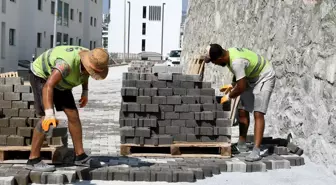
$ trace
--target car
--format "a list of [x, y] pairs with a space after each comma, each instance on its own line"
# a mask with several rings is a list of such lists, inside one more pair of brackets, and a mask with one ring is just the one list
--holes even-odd
[[166, 59], [166, 65], [171, 66], [175, 66], [180, 64], [181, 58], [181, 50], [177, 49], [179, 50], [171, 50]]

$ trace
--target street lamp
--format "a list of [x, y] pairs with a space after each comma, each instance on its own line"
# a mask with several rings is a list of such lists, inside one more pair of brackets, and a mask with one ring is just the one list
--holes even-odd
[[57, 26], [58, 10], [58, 5], [59, 1], [58, 3], [59, 0], [55, 0], [55, 5], [54, 12], [55, 16], [54, 17], [54, 28], [53, 33], [54, 31], [53, 35], [54, 33], [53, 40], [53, 47], [56, 47], [57, 31]]
[[162, 10], [163, 8], [162, 15], [162, 27], [161, 42], [161, 60], [163, 60], [163, 43], [164, 29], [164, 17], [165, 7], [166, 3], [163, 3], [162, 8], [163, 6]]
[[131, 2], [129, 1], [128, 0], [129, 8], [128, 23], [128, 58], [129, 60], [130, 48], [130, 28], [131, 14]]
[[123, 59], [123, 63], [126, 63], [126, 59], [125, 61], [126, 55], [126, 7], [127, 5], [126, 0], [124, 0], [124, 44]]

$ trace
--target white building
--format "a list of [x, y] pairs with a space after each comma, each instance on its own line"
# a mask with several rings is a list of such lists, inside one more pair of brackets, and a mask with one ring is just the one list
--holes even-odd
[[130, 53], [153, 52], [159, 53], [165, 55], [171, 50], [179, 48], [180, 42], [180, 31], [182, 12], [182, 0], [127, 0], [126, 11], [126, 23], [124, 21], [124, 0], [111, 0], [110, 16], [108, 50], [111, 53], [123, 53], [124, 49], [124, 25], [126, 24], [126, 53]]
[[[33, 54], [36, 58], [44, 51], [52, 47], [53, 41], [53, 37], [55, 5], [55, 0], [1, 0], [0, 5], [0, 67], [4, 68], [4, 72], [9, 71], [17, 71], [18, 60], [32, 60]], [[58, 12], [57, 37], [57, 45], [80, 45], [89, 48], [100, 47], [101, 45], [102, 0], [59, 0]]]
[[102, 32], [102, 47], [107, 50], [108, 48], [108, 30], [110, 19], [109, 21], [110, 17], [109, 14], [103, 14]]

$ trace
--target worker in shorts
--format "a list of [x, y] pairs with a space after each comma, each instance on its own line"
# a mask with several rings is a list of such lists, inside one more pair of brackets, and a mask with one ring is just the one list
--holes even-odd
[[245, 159], [247, 161], [257, 161], [261, 159], [260, 148], [263, 136], [265, 124], [264, 116], [266, 114], [270, 99], [272, 93], [275, 85], [275, 72], [270, 62], [262, 56], [246, 48], [229, 48], [226, 50], [222, 48], [219, 44], [210, 44], [207, 48], [207, 55], [204, 62], [208, 63], [211, 62], [216, 65], [223, 67], [227, 66], [234, 75], [236, 80], [234, 87], [231, 85], [225, 85], [219, 90], [225, 93], [220, 102], [224, 103], [236, 97], [240, 96], [241, 100], [238, 106], [239, 116], [239, 139], [237, 147], [240, 152], [247, 152], [248, 150], [246, 143], [246, 139], [249, 125], [249, 113], [253, 113], [255, 122], [254, 133], [254, 147], [252, 151]]
[[26, 168], [31, 170], [47, 172], [54, 171], [56, 167], [47, 164], [42, 161], [40, 157], [40, 152], [45, 136], [46, 131], [52, 126], [57, 127], [58, 121], [55, 116], [54, 105], [57, 111], [64, 111], [68, 120], [68, 127], [73, 141], [75, 152], [75, 165], [80, 165], [94, 167], [101, 167], [100, 162], [89, 157], [84, 151], [82, 139], [82, 129], [78, 111], [72, 92], [73, 88], [80, 85], [82, 86], [82, 93], [80, 101], [80, 108], [86, 106], [88, 99], [88, 81], [90, 76], [96, 80], [101, 80], [105, 79], [108, 73], [108, 67], [109, 55], [103, 48], [97, 48], [90, 51], [86, 48], [78, 46], [58, 46], [48, 50], [42, 54], [31, 64], [30, 75], [30, 81], [34, 95], [36, 113], [41, 116], [41, 120], [37, 125], [34, 131], [30, 156]]

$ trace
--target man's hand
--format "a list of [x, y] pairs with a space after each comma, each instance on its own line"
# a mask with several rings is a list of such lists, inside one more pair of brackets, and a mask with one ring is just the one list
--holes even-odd
[[54, 128], [56, 128], [58, 124], [58, 120], [55, 117], [53, 109], [48, 109], [46, 110], [45, 111], [45, 117], [42, 123], [42, 128], [45, 132], [49, 132], [48, 131], [50, 127], [50, 125], [53, 125]]
[[228, 95], [224, 95], [221, 99], [220, 105], [221, 104], [223, 104], [229, 101], [230, 99]]
[[80, 107], [81, 108], [82, 108], [86, 106], [88, 102], [88, 90], [83, 90], [81, 97], [80, 101], [79, 99]]
[[229, 85], [225, 85], [220, 88], [220, 92], [224, 92], [224, 94], [228, 94], [233, 88], [233, 87], [230, 83]]

